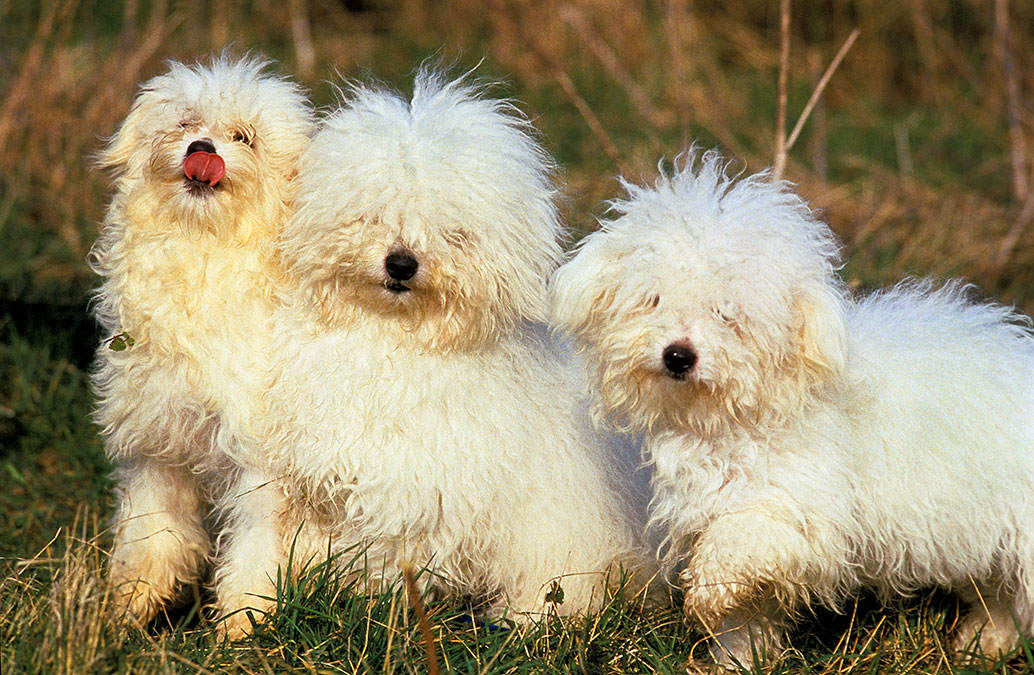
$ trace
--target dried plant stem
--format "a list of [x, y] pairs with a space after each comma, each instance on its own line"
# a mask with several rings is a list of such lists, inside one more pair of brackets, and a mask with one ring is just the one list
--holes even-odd
[[395, 627], [395, 620], [396, 616], [398, 593], [392, 593], [387, 626], [388, 637], [385, 652], [385, 661], [382, 670], [383, 673], [389, 673], [393, 672], [391, 667], [392, 653], [392, 646], [396, 632]]
[[1029, 188], [1026, 169], [1027, 162], [1023, 134], [1020, 123], [1020, 89], [1019, 76], [1014, 64], [1010, 47], [1008, 0], [995, 0], [994, 33], [994, 48], [1003, 73], [1006, 89], [1006, 109], [1009, 131], [1013, 194], [1017, 201], [1022, 202], [1026, 199]]
[[210, 31], [210, 40], [213, 49], [222, 49], [229, 41], [230, 7], [227, 0], [210, 0], [202, 4], [202, 13], [208, 12], [211, 16]]
[[988, 276], [988, 286], [996, 285], [1005, 266], [1011, 257], [1021, 237], [1034, 220], [1034, 190], [1029, 191], [1016, 219], [1005, 237], [1001, 240], [998, 251]]
[[123, 45], [131, 44], [135, 39], [135, 29], [139, 6], [138, 0], [126, 0], [124, 5], [123, 24], [123, 30], [120, 39]]
[[913, 33], [920, 63], [920, 72], [921, 76], [919, 84], [924, 96], [936, 100], [940, 98], [939, 88], [931, 85], [936, 81], [938, 72], [942, 70], [941, 64], [946, 52], [938, 48], [937, 36], [926, 0], [910, 0], [909, 5], [912, 22]]
[[775, 157], [772, 175], [772, 181], [780, 180], [785, 169], [787, 159], [786, 124], [787, 92], [790, 45], [790, 0], [780, 0], [780, 55], [778, 79], [778, 100], [776, 130], [776, 144]]
[[300, 76], [306, 80], [311, 80], [315, 75], [316, 56], [311, 33], [307, 0], [290, 0], [289, 7], [292, 39], [294, 47], [295, 57]]
[[624, 160], [601, 122], [584, 99], [578, 93], [574, 82], [564, 70], [556, 69], [553, 73], [554, 77], [572, 103], [576, 108], [606, 154], [624, 176], [632, 176], [633, 172], [630, 165]]
[[115, 99], [133, 86], [146, 65], [160, 49], [171, 33], [183, 21], [181, 17], [170, 19], [166, 17], [168, 6], [167, 0], [160, 0], [151, 7], [146, 31], [134, 47], [125, 46], [122, 58], [112, 60], [105, 64], [105, 74], [104, 81], [113, 85], [104, 88], [93, 97], [83, 116], [87, 123], [94, 126], [100, 126], [102, 117], [114, 106]]
[[428, 675], [439, 675], [439, 666], [436, 645], [430, 627], [425, 608], [415, 581], [414, 573], [411, 565], [404, 563], [402, 568], [405, 585], [409, 602], [417, 616], [419, 629], [420, 630], [426, 653]]
[[7, 138], [15, 124], [14, 117], [36, 81], [38, 72], [41, 66], [48, 41], [53, 34], [57, 16], [66, 12], [73, 5], [75, 0], [70, 0], [62, 5], [55, 3], [45, 3], [35, 33], [17, 74], [7, 93], [6, 97], [0, 106], [0, 154], [5, 147]]
[[497, 16], [520, 41], [528, 46], [532, 53], [548, 70], [577, 110], [603, 150], [622, 174], [629, 177], [633, 175], [631, 168], [624, 160], [601, 122], [588, 104], [578, 92], [573, 80], [557, 61], [547, 53], [535, 39], [525, 31], [519, 23], [510, 16], [502, 0], [490, 0], [490, 5]]
[[786, 143], [786, 151], [792, 148], [802, 130], [804, 125], [828, 84], [832, 76], [860, 34], [860, 29], [855, 28], [845, 41], [817, 84], [795, 125]]
[[895, 146], [898, 159], [898, 167], [900, 172], [905, 175], [910, 176], [914, 175], [914, 166], [911, 155], [907, 124], [903, 122], [893, 124], [893, 133], [895, 141]]
[[672, 76], [672, 91], [679, 123], [682, 129], [688, 130], [691, 122], [690, 109], [690, 90], [688, 79], [692, 70], [687, 57], [688, 46], [692, 41], [696, 31], [692, 14], [687, 0], [666, 0], [665, 5], [665, 28], [664, 33], [667, 40], [668, 68]]
[[[815, 107], [813, 131], [811, 138], [812, 169], [820, 179], [826, 180], [828, 173], [828, 133], [825, 107], [820, 99]], [[813, 86], [817, 86], [820, 76], [821, 63], [819, 51], [812, 49], [808, 55], [808, 63]]]
[[785, 11], [781, 16], [782, 20], [781, 25], [786, 30], [782, 34], [779, 81], [779, 102], [777, 116], [776, 154], [772, 174], [772, 181], [780, 180], [785, 170], [789, 150], [794, 146], [805, 124], [821, 97], [832, 76], [860, 34], [860, 29], [855, 28], [845, 41], [818, 82], [789, 136], [785, 136], [785, 129], [787, 98], [786, 94], [789, 53], [789, 0], [782, 0], [782, 6]]
[[580, 39], [590, 50], [614, 81], [624, 89], [642, 117], [655, 128], [665, 126], [665, 115], [654, 106], [644, 90], [624, 67], [616, 53], [594, 30], [581, 11], [571, 4], [561, 9], [560, 14], [564, 21], [574, 29]]
[[[159, 0], [152, 5], [146, 32], [132, 43], [124, 43], [120, 58], [107, 61], [102, 68], [103, 76], [98, 80], [105, 84], [95, 89], [89, 103], [81, 114], [82, 122], [90, 128], [98, 128], [124, 92], [131, 89], [140, 76], [141, 71], [158, 51], [179, 21], [166, 19], [167, 0]], [[80, 232], [73, 218], [64, 218], [58, 228], [60, 235], [73, 251], [84, 256], [87, 250]], [[48, 183], [56, 193], [64, 193], [69, 184], [79, 179], [78, 174], [68, 172], [68, 166], [57, 164]], [[67, 153], [76, 156], [89, 155], [88, 146], [97, 142], [96, 137], [82, 135], [69, 138]], [[131, 30], [126, 26], [124, 34]]]

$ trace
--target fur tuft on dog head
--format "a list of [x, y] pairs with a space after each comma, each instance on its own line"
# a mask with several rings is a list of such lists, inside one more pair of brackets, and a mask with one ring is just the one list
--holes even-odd
[[574, 257], [557, 271], [552, 282], [553, 321], [577, 336], [598, 364], [601, 396], [600, 414], [639, 427], [670, 425], [723, 426], [729, 419], [748, 424], [763, 414], [777, 414], [802, 401], [795, 392], [808, 391], [835, 377], [844, 366], [846, 344], [844, 291], [836, 275], [838, 248], [832, 233], [784, 183], [770, 183], [767, 171], [743, 178], [729, 174], [727, 165], [715, 151], [701, 155], [691, 149], [676, 159], [673, 173], [662, 172], [652, 188], [623, 183], [628, 196], [611, 204], [614, 217], [578, 244]]
[[307, 144], [315, 121], [305, 96], [298, 86], [267, 71], [268, 63], [257, 58], [234, 59], [223, 53], [206, 65], [170, 62], [168, 71], [144, 83], [125, 121], [100, 154], [97, 164], [115, 175], [117, 194], [111, 217], [130, 223], [133, 232], [154, 234], [180, 230], [192, 237], [211, 232], [220, 237], [246, 240], [255, 235], [272, 236], [284, 218], [299, 157]]
[[546, 280], [559, 261], [561, 228], [555, 203], [554, 164], [537, 141], [531, 124], [511, 103], [486, 97], [485, 89], [466, 77], [451, 81], [426, 67], [417, 76], [412, 101], [382, 87], [356, 83], [347, 88], [343, 106], [326, 120], [303, 161], [297, 210], [282, 235], [281, 254], [329, 326], [346, 326], [360, 317], [384, 321], [386, 330], [407, 333], [423, 345], [439, 348], [470, 348], [487, 342], [523, 321], [545, 319]]

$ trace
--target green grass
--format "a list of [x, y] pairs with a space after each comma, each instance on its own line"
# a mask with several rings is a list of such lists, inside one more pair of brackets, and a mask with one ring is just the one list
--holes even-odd
[[109, 468], [90, 416], [92, 402], [86, 377], [60, 348], [41, 339], [33, 343], [17, 334], [0, 319], [0, 331], [7, 339], [0, 343], [0, 445], [0, 472], [5, 489], [0, 490], [0, 557], [29, 557], [44, 547], [59, 527], [69, 527], [82, 504], [104, 506], [110, 498], [110, 487], [107, 478]]
[[[0, 148], [0, 673], [427, 673], [425, 648], [404, 592], [365, 596], [337, 567], [318, 566], [278, 590], [279, 611], [242, 643], [221, 643], [198, 598], [144, 631], [114, 622], [104, 574], [113, 498], [109, 467], [90, 417], [92, 403], [86, 371], [97, 336], [85, 314], [92, 277], [84, 258], [103, 214], [109, 182], [90, 168], [90, 158], [126, 113], [138, 82], [160, 71], [162, 58], [201, 59], [215, 48], [209, 33], [219, 3], [174, 2], [156, 25], [167, 32], [153, 54], [143, 50], [154, 3], [0, 2], [0, 113], [23, 72], [34, 86], [8, 112], [11, 132]], [[579, 39], [545, 3], [503, 1], [507, 22], [470, 0], [434, 3], [370, 0], [373, 11], [351, 15], [329, 0], [309, 0], [317, 70], [304, 82], [320, 107], [334, 103], [332, 80], [367, 73], [409, 91], [412, 72], [423, 59], [438, 58], [503, 83], [499, 91], [520, 101], [563, 168], [565, 216], [578, 232], [590, 229], [616, 191], [618, 170], [540, 57], [539, 50], [565, 71], [638, 179], [651, 180], [661, 156], [670, 159], [691, 141], [724, 148], [754, 170], [771, 164], [776, 100], [775, 2], [690, 3], [685, 23], [667, 13], [684, 3], [577, 3], [595, 34], [595, 44]], [[978, 3], [889, 3], [859, 0], [848, 9], [796, 3], [789, 111], [791, 125], [811, 90], [804, 54], [815, 49], [824, 65], [856, 24], [864, 34], [834, 78], [826, 98], [827, 130], [823, 138], [811, 124], [791, 153], [790, 176], [846, 242], [846, 277], [861, 288], [887, 284], [907, 273], [968, 276], [990, 294], [1034, 312], [1034, 225], [1025, 229], [1009, 262], [999, 271], [986, 265], [1020, 211], [1010, 188], [1003, 84], [991, 58], [990, 9]], [[674, 608], [644, 609], [633, 601], [615, 601], [598, 614], [572, 623], [553, 619], [531, 629], [491, 631], [463, 620], [469, 610], [462, 602], [434, 601], [427, 606], [442, 668], [457, 673], [680, 673], [691, 654], [703, 659], [707, 649]], [[1006, 661], [982, 660], [971, 666], [954, 662], [949, 645], [961, 608], [952, 596], [932, 592], [886, 609], [865, 597], [835, 613], [805, 617], [777, 674], [1034, 673], [1034, 646], [1028, 641]], [[226, 27], [237, 50], [253, 49], [276, 59], [289, 74], [295, 67], [286, 3], [232, 3]], [[626, 89], [592, 53], [600, 45], [614, 53], [660, 115], [646, 120]], [[1034, 44], [1018, 39], [1014, 52], [1022, 73], [1034, 72]], [[1034, 22], [1030, 3], [1012, 1], [1015, 36]], [[542, 44], [514, 40], [504, 27], [515, 22]], [[829, 162], [825, 177], [814, 174], [813, 140]], [[37, 24], [52, 7], [58, 9], [51, 31], [37, 36]], [[672, 56], [672, 34], [687, 30], [685, 52]], [[895, 146], [895, 128], [907, 131], [907, 148]], [[926, 21], [933, 52], [920, 47]], [[136, 22], [125, 22], [129, 6], [137, 6]], [[40, 48], [36, 66], [27, 56]]]
[[[51, 342], [12, 335], [8, 326], [6, 340], [0, 344], [0, 426], [4, 491], [0, 491], [0, 670], [4, 673], [426, 673], [426, 650], [413, 612], [400, 590], [370, 596], [356, 591], [356, 579], [342, 573], [342, 565], [317, 565], [290, 583], [280, 582], [277, 594], [278, 611], [248, 639], [234, 644], [221, 642], [198, 597], [146, 629], [128, 628], [113, 619], [111, 595], [102, 573], [111, 541], [106, 529], [111, 510], [109, 470], [88, 417], [91, 403], [85, 374], [70, 364], [55, 329]], [[431, 626], [443, 673], [680, 673], [689, 657], [705, 658], [704, 637], [689, 629], [677, 608], [644, 609], [636, 600], [615, 600], [599, 613], [577, 622], [554, 619], [524, 630], [490, 630], [470, 622], [467, 604], [442, 600], [428, 603]], [[842, 614], [827, 612], [803, 620], [788, 656], [774, 670], [777, 675], [833, 673], [993, 673], [1012, 675], [1034, 672], [1031, 642], [1007, 661], [986, 660], [973, 667], [953, 663], [949, 643], [960, 609], [954, 598], [935, 592], [886, 609], [866, 598], [848, 605]]]

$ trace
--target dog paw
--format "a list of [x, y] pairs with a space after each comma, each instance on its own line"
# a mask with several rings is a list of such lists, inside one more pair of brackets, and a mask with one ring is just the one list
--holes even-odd
[[125, 621], [142, 628], [152, 620], [166, 603], [172, 591], [163, 593], [152, 584], [141, 579], [136, 580], [112, 581], [113, 602], [112, 604], [113, 614], [116, 620]]
[[962, 655], [977, 655], [981, 654], [988, 657], [999, 657], [1008, 653], [1018, 645], [1018, 634], [1010, 616], [999, 616], [997, 621], [991, 621], [985, 612], [978, 610], [973, 610], [966, 616], [957, 632], [954, 645], [956, 652]]
[[754, 593], [756, 589], [755, 584], [742, 580], [737, 580], [728, 573], [717, 575], [708, 574], [705, 570], [686, 569], [680, 575], [680, 585], [684, 592], [684, 612], [688, 618], [696, 620], [707, 630], [712, 630], [720, 623], [722, 618], [741, 605], [746, 598]]
[[253, 633], [256, 625], [266, 621], [269, 615], [276, 610], [276, 602], [270, 598], [259, 595], [250, 594], [232, 595], [225, 593], [226, 588], [216, 590], [225, 592], [217, 600], [213, 608], [214, 614], [218, 619], [216, 625], [217, 632], [223, 639], [231, 641], [242, 639]]
[[220, 638], [227, 641], [237, 641], [246, 638], [254, 632], [254, 625], [252, 617], [257, 621], [263, 620], [264, 615], [260, 613], [251, 613], [244, 611], [238, 611], [223, 618], [216, 625], [216, 630]]

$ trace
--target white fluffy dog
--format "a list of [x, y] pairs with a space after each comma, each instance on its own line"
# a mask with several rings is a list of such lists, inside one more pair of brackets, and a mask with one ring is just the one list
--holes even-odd
[[582, 242], [575, 257], [556, 273], [553, 286], [556, 320], [578, 335], [598, 365], [599, 413], [646, 432], [645, 448], [656, 471], [650, 523], [663, 531], [668, 563], [680, 566], [687, 615], [715, 637], [710, 649], [718, 664], [752, 664], [755, 652], [773, 660], [782, 650], [783, 632], [796, 613], [815, 601], [836, 607], [849, 592], [868, 585], [887, 597], [933, 584], [953, 589], [972, 604], [956, 639], [961, 650], [977, 637], [984, 653], [1005, 652], [1034, 627], [1034, 344], [1028, 320], [1001, 306], [972, 301], [965, 286], [909, 282], [860, 300], [851, 299], [836, 274], [838, 247], [833, 235], [783, 183], [770, 183], [765, 172], [736, 181], [713, 152], [699, 159], [692, 150], [650, 189], [626, 184], [628, 198], [612, 204], [618, 216]]
[[[377, 86], [353, 85], [342, 108], [328, 118], [302, 161], [297, 209], [284, 231], [281, 253], [299, 288], [296, 306], [281, 312], [279, 378], [267, 400], [268, 421], [259, 434], [292, 499], [297, 536], [287, 546], [302, 563], [321, 553], [364, 549], [368, 587], [394, 582], [404, 564], [430, 568], [437, 590], [486, 602], [489, 617], [504, 612], [518, 620], [552, 611], [563, 614], [587, 611], [605, 598], [606, 582], [617, 583], [621, 566], [635, 567], [644, 559], [638, 537], [645, 523], [645, 484], [636, 477], [636, 449], [603, 440], [592, 428], [586, 393], [587, 375], [543, 328], [547, 279], [558, 261], [562, 231], [554, 201], [551, 160], [534, 139], [531, 125], [507, 102], [487, 98], [482, 89], [464, 79], [450, 82], [426, 69], [417, 76], [412, 102]], [[269, 577], [285, 562], [270, 559]]]
[[[95, 300], [98, 320], [111, 337], [99, 349], [93, 381], [98, 400], [96, 416], [109, 458], [115, 463], [118, 500], [110, 577], [119, 590], [123, 608], [145, 623], [175, 594], [178, 585], [197, 581], [212, 548], [204, 523], [213, 504], [232, 521], [248, 489], [237, 484], [251, 475], [243, 467], [260, 466], [237, 443], [240, 425], [252, 417], [263, 387], [275, 287], [280, 277], [274, 254], [274, 240], [288, 213], [298, 161], [310, 138], [314, 119], [304, 96], [294, 84], [266, 72], [266, 64], [256, 59], [233, 60], [223, 56], [206, 66], [171, 63], [169, 70], [145, 83], [124, 123], [104, 151], [100, 163], [115, 174], [115, 194], [91, 257], [92, 268], [104, 278]], [[223, 611], [236, 609], [253, 582], [244, 571], [251, 564], [246, 550], [235, 556], [231, 545], [217, 564], [217, 601]]]

